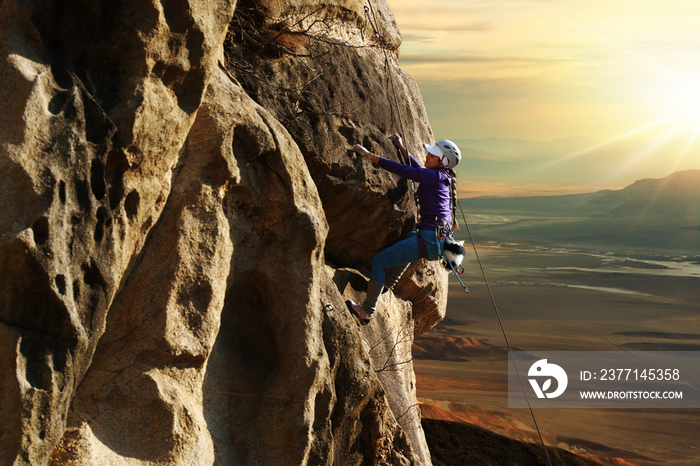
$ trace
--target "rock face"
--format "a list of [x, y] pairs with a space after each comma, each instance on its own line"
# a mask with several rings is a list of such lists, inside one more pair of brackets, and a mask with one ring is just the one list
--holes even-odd
[[[361, 2], [230, 1], [172, 0], [32, 3], [1, 0], [0, 171], [4, 176], [0, 207], [0, 464], [228, 465], [247, 464], [431, 464], [416, 404], [410, 348], [413, 338], [441, 320], [446, 304], [446, 274], [434, 264], [418, 262], [381, 301], [379, 317], [360, 330], [345, 308], [344, 299], [362, 299], [371, 256], [410, 230], [416, 213], [412, 185], [353, 156], [350, 147], [358, 141], [396, 158], [385, 134], [402, 131], [414, 155], [432, 137], [418, 88], [396, 65], [400, 37], [387, 4], [376, 1], [375, 14], [383, 30], [386, 49], [377, 47]], [[390, 88], [396, 89], [400, 104], [389, 104]]]

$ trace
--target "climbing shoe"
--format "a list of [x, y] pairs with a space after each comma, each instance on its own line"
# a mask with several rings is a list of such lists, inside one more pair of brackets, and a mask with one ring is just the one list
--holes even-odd
[[357, 322], [361, 325], [365, 325], [369, 324], [372, 318], [372, 314], [366, 312], [363, 306], [354, 302], [351, 300], [347, 300], [346, 304], [349, 310]]

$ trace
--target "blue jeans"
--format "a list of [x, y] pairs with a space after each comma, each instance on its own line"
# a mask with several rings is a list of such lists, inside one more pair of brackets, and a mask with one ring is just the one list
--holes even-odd
[[424, 230], [420, 232], [412, 231], [405, 240], [400, 241], [376, 254], [372, 260], [372, 269], [370, 279], [380, 283], [385, 283], [385, 271], [387, 268], [411, 263], [420, 259], [420, 254], [417, 241], [417, 236], [419, 233], [424, 240], [429, 255], [428, 260], [437, 260], [439, 257], [438, 240], [434, 231], [428, 230]]

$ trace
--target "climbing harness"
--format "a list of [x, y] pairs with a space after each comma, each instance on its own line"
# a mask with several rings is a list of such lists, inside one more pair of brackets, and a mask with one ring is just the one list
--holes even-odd
[[532, 418], [541, 443], [543, 447], [549, 465], [553, 466], [552, 461], [549, 454], [528, 397], [526, 389], [519, 371], [514, 357], [512, 354], [512, 348], [509, 342], [502, 319], [489, 283], [477, 250], [476, 246], [463, 210], [458, 197], [456, 202], [459, 206], [468, 234], [470, 240], [480, 269], [493, 307], [495, 312], [510, 355], [513, 360], [513, 364], [530, 412]]
[[[461, 280], [460, 275], [464, 272], [464, 268], [459, 263], [456, 269], [451, 258], [447, 256], [447, 251], [441, 246], [444, 242], [447, 246], [448, 242], [457, 243], [454, 239], [452, 229], [444, 220], [436, 216], [423, 216], [418, 226], [418, 232], [417, 241], [420, 257], [425, 258], [429, 257], [426, 241], [437, 245], [439, 260], [442, 260], [445, 267], [451, 269], [455, 276], [462, 286], [466, 293], [470, 293], [467, 287]], [[420, 233], [420, 231], [430, 231], [434, 232], [435, 238], [435, 243], [425, 239]], [[460, 273], [457, 269], [461, 269]]]

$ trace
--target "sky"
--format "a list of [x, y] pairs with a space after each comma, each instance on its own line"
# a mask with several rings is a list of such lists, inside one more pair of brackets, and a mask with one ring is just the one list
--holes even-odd
[[[456, 140], [496, 138], [547, 141], [575, 136], [592, 139], [591, 146], [605, 147], [610, 143], [635, 142], [638, 154], [621, 161], [621, 165], [634, 163], [633, 158], [645, 158], [651, 174], [663, 175], [671, 169], [700, 168], [700, 0], [388, 0], [403, 37], [399, 65], [416, 80], [421, 89], [435, 137]], [[631, 174], [617, 183], [626, 183], [639, 173]], [[674, 149], [664, 148], [671, 139]]]

